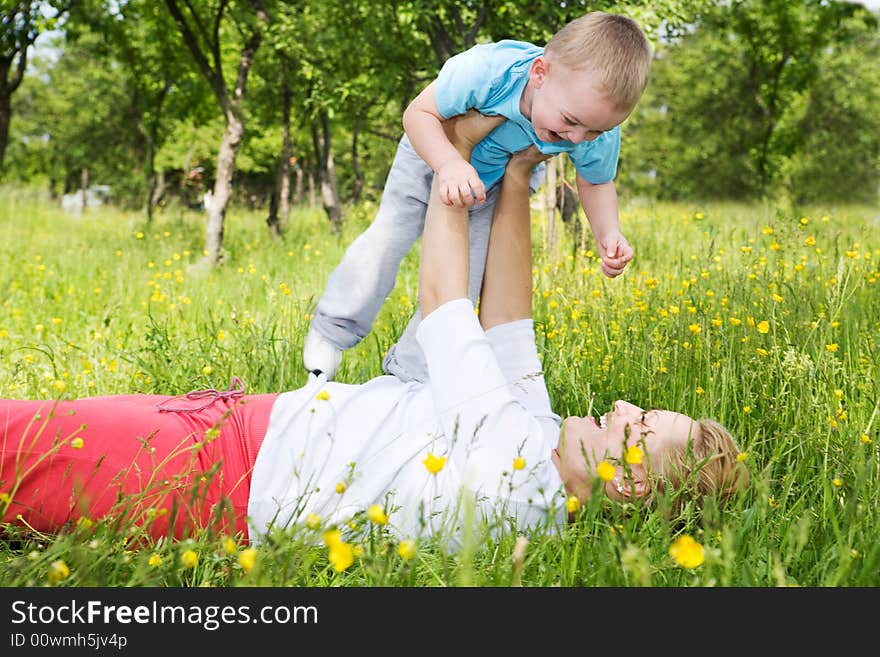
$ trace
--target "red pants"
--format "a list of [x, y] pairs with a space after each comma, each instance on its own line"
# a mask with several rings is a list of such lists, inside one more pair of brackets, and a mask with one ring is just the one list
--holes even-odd
[[170, 535], [179, 538], [205, 528], [247, 537], [246, 517], [251, 475], [259, 447], [265, 435], [276, 394], [219, 396], [207, 402], [153, 395], [126, 395], [88, 398], [62, 402], [0, 400], [0, 506], [3, 522], [25, 523], [42, 532], [54, 533], [81, 518], [106, 519], [143, 526], [153, 538]]

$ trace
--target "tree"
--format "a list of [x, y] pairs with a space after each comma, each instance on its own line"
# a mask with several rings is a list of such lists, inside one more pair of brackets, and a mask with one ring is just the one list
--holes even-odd
[[[0, 12], [0, 171], [2, 169], [9, 136], [9, 129], [11, 118], [11, 99], [23, 80], [28, 60], [28, 51], [42, 31], [55, 25], [58, 19], [67, 10], [67, 3], [58, 2], [54, 5], [34, 0], [22, 0], [17, 2], [4, 3], [4, 8]], [[55, 11], [50, 17], [43, 13], [44, 7], [47, 12]]]
[[[666, 198], [759, 198], [780, 190], [799, 195], [792, 187], [800, 163], [820, 144], [809, 136], [819, 134], [805, 122], [806, 117], [821, 127], [822, 134], [844, 144], [864, 143], [862, 162], [875, 161], [872, 167], [876, 173], [876, 154], [871, 156], [875, 121], [861, 99], [876, 98], [876, 75], [869, 75], [870, 67], [855, 66], [845, 74], [838, 69], [843, 57], [854, 48], [870, 53], [865, 43], [876, 40], [876, 19], [858, 5], [839, 2], [779, 0], [736, 0], [704, 11], [690, 33], [660, 49], [646, 96], [632, 122], [630, 152], [638, 170], [656, 172], [656, 179], [642, 186]], [[828, 100], [852, 94], [852, 100], [835, 106]], [[839, 75], [828, 76], [827, 69], [836, 59]], [[865, 167], [859, 172], [876, 180], [876, 174]], [[853, 130], [848, 133], [840, 129], [844, 124]]]
[[217, 158], [216, 175], [211, 202], [207, 204], [206, 263], [219, 263], [223, 257], [222, 248], [225, 214], [232, 192], [232, 180], [235, 169], [235, 160], [243, 138], [245, 127], [244, 106], [248, 77], [269, 19], [262, 0], [251, 0], [235, 4], [228, 14], [240, 38], [236, 77], [230, 88], [225, 77], [223, 63], [224, 34], [223, 27], [229, 5], [228, 0], [219, 0], [215, 3], [205, 3], [199, 11], [189, 1], [166, 0], [166, 4], [180, 31], [185, 45], [190, 51], [198, 69], [207, 81], [214, 94], [224, 119], [225, 128]]

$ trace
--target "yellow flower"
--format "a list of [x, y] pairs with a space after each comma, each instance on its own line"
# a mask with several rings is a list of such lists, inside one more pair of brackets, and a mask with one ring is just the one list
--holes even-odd
[[521, 470], [525, 468], [526, 462], [524, 458], [519, 456], [514, 459], [513, 464], [513, 470]]
[[748, 458], [748, 453], [746, 452], [742, 452], [738, 454], [737, 455], [736, 460], [741, 463], [742, 462], [746, 461]]
[[341, 531], [337, 529], [329, 530], [324, 532], [322, 537], [324, 542], [329, 548], [342, 543], [341, 535]]
[[637, 464], [641, 464], [643, 459], [643, 452], [637, 445], [632, 445], [627, 448], [625, 455], [625, 459], [628, 464], [633, 465]]
[[70, 572], [69, 568], [63, 560], [56, 560], [51, 563], [47, 577], [50, 583], [56, 583], [65, 579], [69, 576]]
[[860, 440], [863, 444], [871, 444], [872, 440], [871, 439], [867, 433], [861, 435]]
[[1, 494], [0, 492], [0, 504], [2, 504], [6, 505], [11, 503], [12, 499], [10, 495], [6, 492], [2, 492]]
[[152, 567], [157, 567], [162, 563], [162, 558], [159, 554], [155, 553], [150, 556], [148, 561], [148, 565]]
[[834, 396], [838, 398], [839, 399], [843, 398], [844, 394], [843, 390], [839, 389], [835, 389], [833, 392]]
[[308, 529], [315, 530], [319, 528], [321, 523], [321, 517], [313, 512], [308, 514], [306, 518], [305, 523]]
[[747, 405], [744, 405], [743, 408], [743, 412], [747, 414], [751, 413], [752, 409], [751, 406]]
[[388, 520], [388, 517], [381, 506], [377, 504], [374, 504], [369, 507], [367, 514], [369, 519], [374, 523], [381, 526], [387, 524]]
[[691, 332], [695, 334], [699, 334], [701, 331], [701, 326], [698, 324], [692, 324], [688, 326], [688, 328]]
[[84, 441], [81, 437], [77, 437], [72, 440], [71, 441], [71, 447], [75, 449], [81, 449], [84, 445]]
[[576, 496], [572, 495], [567, 498], [565, 504], [566, 508], [569, 513], [575, 513], [579, 509], [581, 505], [579, 500]]
[[831, 483], [836, 487], [838, 488], [842, 486], [843, 484], [842, 480], [839, 478], [834, 478]]
[[768, 333], [770, 328], [768, 321], [764, 320], [757, 323], [757, 328], [758, 332], [764, 334]]
[[703, 546], [697, 542], [689, 535], [685, 535], [678, 538], [669, 548], [669, 554], [681, 567], [691, 569], [696, 568], [703, 564], [705, 558]]
[[344, 493], [347, 487], [345, 483], [343, 482], [338, 482], [335, 488], [335, 493], [340, 494]]
[[603, 462], [599, 463], [596, 469], [597, 474], [602, 481], [608, 482], [613, 480], [615, 475], [615, 470], [613, 465], [606, 461], [601, 461]]
[[405, 540], [400, 542], [397, 549], [397, 554], [403, 559], [408, 561], [414, 558], [416, 554], [416, 545], [414, 541], [410, 540]]
[[246, 574], [248, 572], [255, 566], [257, 551], [253, 548], [246, 548], [239, 555], [238, 562]]
[[439, 457], [429, 452], [426, 458], [422, 461], [428, 471], [432, 474], [436, 474], [442, 470], [445, 465], [447, 459], [443, 456]]
[[354, 551], [351, 545], [340, 541], [330, 547], [328, 558], [331, 564], [336, 572], [342, 572], [352, 565], [354, 558]]
[[316, 395], [316, 399], [323, 401], [329, 400], [330, 396], [328, 392], [326, 390], [322, 390]]
[[826, 344], [825, 349], [830, 353], [834, 353], [838, 350], [838, 346], [840, 346], [836, 343], [829, 343], [831, 344]]
[[807, 236], [809, 237], [805, 238], [804, 243], [805, 245], [810, 246], [815, 245], [816, 241], [815, 237], [811, 236]]
[[181, 561], [184, 567], [188, 569], [193, 568], [198, 565], [198, 556], [196, 552], [192, 550], [186, 550], [181, 556]]
[[223, 542], [223, 547], [226, 553], [231, 555], [235, 553], [237, 549], [237, 545], [234, 539], [227, 536]]

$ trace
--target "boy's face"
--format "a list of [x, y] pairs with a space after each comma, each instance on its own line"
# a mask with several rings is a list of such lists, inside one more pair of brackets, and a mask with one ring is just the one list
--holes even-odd
[[598, 73], [590, 70], [573, 70], [559, 62], [549, 60], [545, 57], [538, 57], [532, 64], [527, 91], [524, 95], [523, 112], [530, 120], [539, 140], [546, 142], [557, 142], [565, 140], [576, 144], [581, 142], [594, 140], [603, 132], [614, 128], [625, 120], [630, 112], [618, 109], [608, 98]]

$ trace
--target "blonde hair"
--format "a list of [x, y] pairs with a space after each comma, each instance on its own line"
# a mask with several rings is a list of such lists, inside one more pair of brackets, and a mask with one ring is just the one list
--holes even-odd
[[647, 85], [652, 57], [650, 45], [644, 33], [635, 21], [622, 15], [599, 12], [592, 12], [568, 23], [550, 39], [545, 48], [545, 54], [552, 60], [558, 61], [572, 70], [594, 70], [599, 72], [609, 98], [619, 110], [632, 111]]
[[739, 457], [742, 453], [734, 437], [722, 424], [710, 419], [695, 420], [694, 430], [686, 448], [667, 452], [662, 460], [655, 485], [660, 493], [671, 493], [672, 512], [678, 515], [689, 501], [694, 501], [700, 509], [706, 497], [713, 496], [722, 504], [736, 493], [746, 490], [750, 483], [750, 476], [744, 460]]

